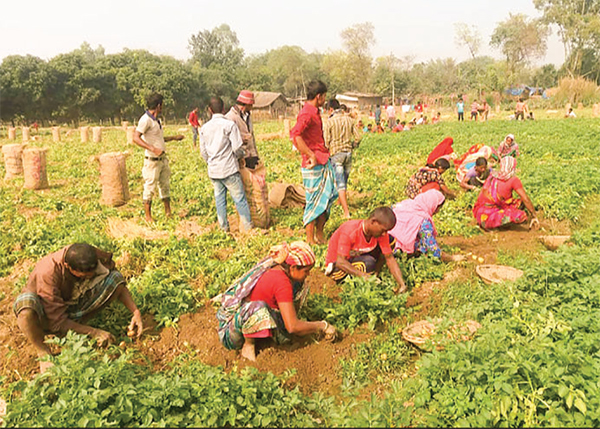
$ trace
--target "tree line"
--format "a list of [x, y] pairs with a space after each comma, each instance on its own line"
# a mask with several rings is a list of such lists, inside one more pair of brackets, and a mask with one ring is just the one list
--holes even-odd
[[[167, 117], [182, 118], [195, 106], [203, 107], [211, 95], [218, 95], [231, 103], [241, 88], [284, 93], [288, 98], [302, 98], [308, 81], [316, 79], [324, 80], [332, 94], [350, 91], [376, 93], [389, 98], [413, 100], [424, 94], [441, 97], [477, 91], [478, 95], [503, 92], [506, 88], [519, 84], [546, 88], [556, 86], [559, 78], [581, 76], [600, 84], [600, 0], [534, 0], [534, 4], [544, 15], [538, 20], [514, 13], [498, 24], [488, 43], [504, 55], [501, 60], [479, 55], [482, 39], [477, 27], [461, 23], [455, 24], [455, 42], [469, 51], [470, 59], [460, 62], [448, 57], [417, 63], [413, 56], [396, 57], [392, 55], [373, 58], [370, 49], [375, 45], [374, 26], [367, 22], [354, 25], [341, 31], [342, 50], [309, 53], [297, 46], [284, 46], [255, 55], [246, 55], [234, 31], [226, 24], [192, 35], [189, 40], [190, 59], [185, 61], [164, 55], [156, 55], [144, 50], [125, 50], [120, 53], [107, 55], [102, 47], [92, 48], [87, 42], [72, 52], [58, 55], [46, 61], [32, 55], [15, 55], [4, 58], [0, 66], [0, 121], [18, 123], [37, 121], [44, 123], [67, 123], [136, 120], [144, 109], [144, 99], [149, 92], [157, 91], [165, 96]], [[568, 56], [560, 69], [550, 64], [532, 68], [532, 61], [545, 55], [550, 26], [557, 28]]]

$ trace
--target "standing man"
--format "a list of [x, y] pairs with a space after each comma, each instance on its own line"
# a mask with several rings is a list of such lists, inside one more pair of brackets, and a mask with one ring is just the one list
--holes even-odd
[[339, 201], [346, 219], [350, 219], [350, 215], [348, 206], [346, 193], [348, 178], [350, 173], [352, 162], [352, 151], [357, 147], [360, 142], [361, 137], [351, 117], [345, 114], [336, 98], [329, 101], [331, 115], [324, 125], [324, 137], [325, 145], [330, 153], [330, 161], [333, 166], [335, 174], [335, 181], [339, 197]]
[[392, 129], [395, 127], [396, 123], [396, 113], [395, 108], [392, 103], [386, 108], [386, 112], [388, 117], [388, 126]]
[[477, 121], [478, 113], [480, 106], [476, 99], [475, 99], [471, 105], [471, 113], [470, 120], [472, 120]]
[[463, 97], [460, 97], [456, 105], [458, 117], [458, 121], [464, 121], [464, 102], [462, 98]]
[[253, 93], [248, 90], [242, 90], [239, 94], [235, 104], [225, 116], [228, 119], [233, 121], [237, 126], [240, 132], [243, 143], [244, 158], [240, 162], [240, 171], [252, 217], [253, 227], [268, 228], [270, 223], [270, 217], [267, 190], [265, 183], [266, 171], [264, 166], [260, 161], [256, 146], [251, 115], [251, 111], [255, 102]]
[[197, 146], [198, 134], [199, 123], [198, 118], [198, 107], [195, 107], [190, 113], [188, 119], [189, 124], [192, 128], [193, 138], [193, 146], [195, 147]]
[[239, 130], [235, 123], [223, 116], [224, 106], [223, 100], [217, 97], [212, 97], [208, 109], [212, 118], [200, 128], [200, 147], [202, 158], [208, 163], [208, 175], [214, 187], [214, 191], [217, 215], [219, 225], [225, 232], [229, 231], [229, 223], [227, 217], [227, 204], [226, 195], [228, 190], [232, 198], [241, 220], [240, 231], [247, 232], [253, 227], [249, 208], [239, 170], [239, 161], [244, 155], [242, 138]]
[[525, 103], [523, 98], [519, 98], [519, 101], [516, 103], [515, 108], [515, 120], [519, 120], [519, 118], [523, 120], [525, 119], [524, 115], [529, 111], [527, 104]]
[[153, 222], [151, 211], [152, 199], [157, 186], [159, 190], [159, 196], [164, 204], [166, 217], [171, 217], [170, 196], [170, 178], [171, 172], [165, 150], [167, 141], [182, 140], [185, 136], [179, 135], [164, 138], [162, 126], [159, 117], [163, 107], [163, 95], [156, 93], [151, 93], [147, 99], [147, 109], [138, 122], [133, 138], [135, 144], [145, 149], [145, 157], [142, 175], [144, 182], [143, 198], [146, 222]]
[[298, 115], [297, 122], [289, 133], [294, 145], [302, 155], [302, 172], [303, 182], [306, 193], [306, 204], [303, 219], [303, 223], [306, 229], [307, 239], [308, 244], [325, 244], [324, 226], [328, 218], [331, 206], [338, 196], [335, 186], [334, 172], [329, 159], [329, 153], [324, 143], [322, 122], [319, 110], [324, 104], [326, 100], [327, 87], [320, 81], [311, 81], [307, 86], [307, 101]]
[[380, 125], [379, 124], [381, 120], [381, 108], [379, 104], [376, 105], [375, 116], [375, 121], [376, 125]]

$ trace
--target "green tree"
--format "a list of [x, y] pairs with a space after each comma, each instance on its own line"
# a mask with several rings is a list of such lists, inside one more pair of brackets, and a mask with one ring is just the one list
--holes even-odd
[[581, 75], [585, 59], [586, 52], [597, 52], [600, 48], [600, 0], [534, 0], [535, 7], [543, 13], [543, 19], [546, 23], [558, 25], [558, 33], [564, 45], [566, 57], [565, 68], [568, 74], [572, 77]]
[[370, 88], [370, 79], [373, 71], [371, 54], [370, 50], [376, 41], [374, 35], [374, 28], [373, 24], [368, 22], [353, 25], [345, 29], [341, 32], [342, 44], [345, 50], [345, 56], [336, 54], [343, 62], [343, 67], [349, 68], [346, 73], [337, 72], [337, 74], [346, 74], [349, 80], [347, 81], [348, 89], [359, 91], [368, 91]]
[[226, 24], [222, 24], [214, 29], [201, 31], [196, 35], [192, 35], [189, 41], [189, 48], [193, 61], [198, 62], [201, 67], [208, 68], [214, 65], [224, 68], [238, 67], [241, 65], [244, 55], [243, 49], [239, 47], [239, 41], [235, 32]]
[[29, 55], [25, 56], [13, 55], [5, 58], [0, 65], [0, 120], [9, 120], [14, 124], [18, 122], [36, 120], [42, 120], [47, 117], [48, 69], [45, 61], [37, 57]]
[[465, 23], [455, 23], [455, 43], [459, 46], [463, 46], [467, 47], [472, 58], [475, 58], [478, 54], [480, 49], [481, 43], [481, 36], [476, 26], [470, 26]]
[[556, 86], [558, 82], [558, 71], [554, 65], [555, 64], [547, 64], [534, 71], [532, 78], [532, 83], [537, 87], [550, 88]]
[[546, 41], [549, 34], [549, 30], [547, 26], [539, 20], [529, 19], [525, 14], [509, 14], [509, 18], [499, 23], [492, 34], [490, 45], [501, 50], [506, 59], [511, 75], [515, 75], [518, 69], [528, 65], [533, 59], [541, 57], [545, 54], [547, 48]]

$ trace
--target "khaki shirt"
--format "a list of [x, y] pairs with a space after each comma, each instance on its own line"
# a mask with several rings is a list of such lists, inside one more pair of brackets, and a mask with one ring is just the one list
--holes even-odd
[[253, 157], [258, 157], [258, 154], [253, 131], [253, 125], [251, 116], [249, 113], [246, 121], [242, 116], [242, 113], [238, 106], [233, 106], [225, 116], [228, 119], [233, 121], [237, 125], [242, 137], [244, 153], [244, 158]]

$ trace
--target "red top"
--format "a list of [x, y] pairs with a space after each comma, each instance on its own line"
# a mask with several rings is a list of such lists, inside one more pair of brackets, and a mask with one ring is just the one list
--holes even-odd
[[249, 301], [264, 301], [273, 309], [279, 309], [278, 303], [287, 302], [293, 302], [293, 288], [290, 280], [286, 273], [280, 269], [275, 268], [269, 270], [261, 276], [249, 297]]
[[[314, 152], [318, 164], [323, 165], [327, 163], [330, 155], [328, 150], [325, 146], [323, 132], [322, 121], [318, 109], [307, 101], [298, 115], [297, 122], [290, 132], [290, 136], [296, 147], [295, 138], [301, 136], [310, 150]], [[302, 154], [302, 167], [306, 168], [308, 157]]]
[[363, 226], [364, 220], [350, 220], [342, 224], [334, 233], [329, 241], [326, 259], [326, 265], [336, 261], [338, 254], [348, 258], [368, 253], [375, 249], [379, 245], [384, 255], [392, 254], [392, 250], [390, 246], [390, 241], [388, 233], [385, 233], [381, 236], [377, 238], [373, 237], [367, 243], [363, 230]]
[[194, 127], [198, 127], [199, 125], [197, 112], [193, 111], [191, 113], [190, 111], [188, 122], [189, 120], [190, 125]]
[[517, 190], [523, 188], [522, 183], [518, 177], [514, 176], [512, 178], [506, 181], [498, 180], [498, 189], [497, 187], [499, 197], [505, 200], [512, 198], [512, 194], [513, 190]]

